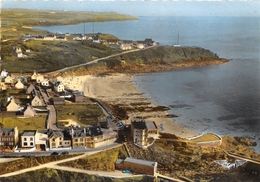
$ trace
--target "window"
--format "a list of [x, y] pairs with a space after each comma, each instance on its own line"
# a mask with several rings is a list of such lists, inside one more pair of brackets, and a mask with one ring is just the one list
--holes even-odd
[[27, 146], [27, 142], [23, 142], [25, 143], [22, 145]]
[[80, 142], [83, 142], [83, 138], [82, 139], [81, 137]]
[[27, 138], [24, 138], [24, 141], [27, 141]]
[[33, 141], [33, 138], [31, 136], [30, 141]]
[[75, 142], [78, 142], [78, 139], [75, 139]]
[[53, 138], [52, 140], [54, 143], [55, 139], [55, 138]]
[[60, 142], [60, 145], [62, 145], [62, 142]]
[[33, 142], [30, 142], [30, 146], [33, 146]]

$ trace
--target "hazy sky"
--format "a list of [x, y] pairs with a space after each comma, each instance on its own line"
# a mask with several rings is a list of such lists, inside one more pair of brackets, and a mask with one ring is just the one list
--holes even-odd
[[136, 16], [143, 16], [147, 15], [160, 16], [167, 16], [171, 15], [176, 16], [260, 16], [260, 0], [0, 0], [2, 3], [2, 8], [23, 8], [32, 9], [55, 10], [82, 11], [114, 11], [120, 13], [128, 14]]

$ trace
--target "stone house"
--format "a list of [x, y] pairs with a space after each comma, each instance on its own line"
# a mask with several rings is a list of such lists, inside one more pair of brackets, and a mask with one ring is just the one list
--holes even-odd
[[86, 128], [81, 128], [83, 129], [77, 128], [79, 129], [71, 129], [71, 133], [70, 131], [71, 136], [71, 140], [72, 148], [79, 147], [85, 147], [86, 145]]
[[86, 147], [89, 148], [94, 148], [103, 144], [101, 143], [104, 142], [103, 132], [102, 132], [100, 127], [89, 127], [88, 129], [87, 127], [86, 134]]
[[21, 144], [20, 142], [22, 148], [31, 148], [35, 147], [35, 139], [36, 131], [34, 130], [25, 130], [20, 136], [20, 140]]
[[5, 151], [6, 149], [9, 150], [13, 150], [16, 145], [17, 145], [18, 139], [18, 131], [17, 127], [13, 128], [0, 128], [0, 150]]
[[49, 130], [48, 137], [49, 148], [52, 149], [56, 149], [66, 147], [71, 147], [71, 140], [66, 134], [65, 136], [63, 131], [55, 131], [51, 130], [50, 132]]
[[144, 147], [149, 145], [148, 141], [148, 137], [149, 138], [157, 139], [159, 136], [159, 131], [157, 126], [154, 121], [148, 120], [135, 120], [131, 122], [131, 136], [132, 134], [134, 144], [138, 145], [136, 146]]
[[156, 175], [157, 171], [157, 162], [149, 161], [133, 158], [127, 157], [125, 160], [121, 159], [119, 159], [117, 160], [115, 165], [116, 169], [121, 170], [126, 170], [126, 169], [131, 171], [132, 173], [139, 174], [154, 175], [152, 176]]

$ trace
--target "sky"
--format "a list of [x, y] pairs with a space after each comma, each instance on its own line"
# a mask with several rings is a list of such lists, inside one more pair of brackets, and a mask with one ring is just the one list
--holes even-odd
[[56, 10], [79, 11], [91, 11], [100, 12], [104, 11], [108, 12], [112, 11], [120, 13], [127, 14], [135, 16], [256, 16], [260, 17], [260, 0], [0, 0], [2, 8], [14, 8], [46, 10]]

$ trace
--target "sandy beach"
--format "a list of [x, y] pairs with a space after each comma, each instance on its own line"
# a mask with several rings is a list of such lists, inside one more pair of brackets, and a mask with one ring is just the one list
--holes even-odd
[[[139, 90], [135, 88], [132, 81], [133, 75], [121, 74], [113, 74], [115, 75], [103, 76], [91, 76], [93, 75], [77, 76], [57, 77], [57, 80], [61, 81], [66, 87], [72, 89], [82, 91], [84, 92], [85, 96], [89, 97], [96, 98], [115, 104], [120, 104], [129, 105], [133, 103], [147, 103], [151, 106], [154, 106]], [[159, 125], [163, 126], [159, 132], [170, 133], [182, 138], [186, 138], [193, 137], [199, 134], [183, 127], [174, 122], [171, 118], [167, 118], [164, 116], [168, 113], [163, 111], [159, 111], [157, 112], [136, 112], [128, 113], [129, 119], [124, 122], [129, 124], [133, 118], [138, 117], [147, 117], [151, 120], [154, 120], [159, 127]]]

